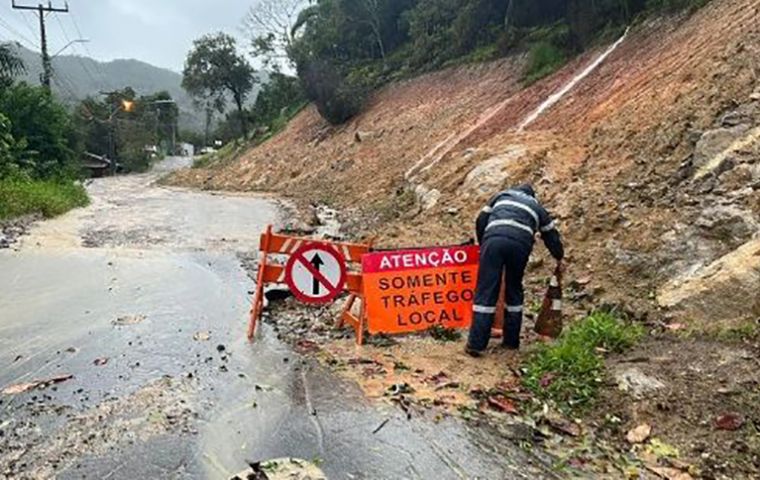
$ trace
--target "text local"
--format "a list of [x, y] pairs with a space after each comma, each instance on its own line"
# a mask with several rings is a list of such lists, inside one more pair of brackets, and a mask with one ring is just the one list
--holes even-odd
[[452, 252], [447, 249], [440, 251], [419, 252], [385, 255], [380, 262], [380, 270], [389, 270], [403, 268], [438, 267], [461, 265], [466, 263], [468, 259], [466, 252], [459, 250]]

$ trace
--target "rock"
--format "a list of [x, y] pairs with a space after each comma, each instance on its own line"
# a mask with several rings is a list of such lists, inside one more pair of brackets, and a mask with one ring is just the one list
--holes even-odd
[[377, 137], [378, 136], [377, 132], [373, 131], [365, 131], [357, 130], [355, 133], [354, 138], [356, 142], [360, 143]]
[[462, 155], [462, 156], [465, 160], [469, 160], [473, 158], [478, 152], [479, 154], [479, 149], [475, 148], [468, 148], [466, 149], [465, 149]]
[[731, 128], [721, 128], [705, 132], [697, 143], [693, 158], [693, 165], [696, 170], [695, 179], [700, 179], [715, 171], [725, 171], [727, 167], [722, 167], [723, 163], [729, 160], [739, 152], [752, 146], [760, 139], [760, 127], [751, 128], [747, 125], [739, 125]]
[[193, 340], [198, 341], [207, 341], [210, 339], [211, 333], [208, 331], [198, 331], [200, 332], [196, 332], [193, 336]]
[[704, 132], [696, 144], [693, 159], [693, 163], [696, 168], [700, 168], [723, 152], [729, 149], [734, 142], [745, 136], [749, 128], [747, 125], [739, 125], [731, 127], [719, 128]]
[[715, 428], [719, 430], [735, 431], [741, 428], [744, 424], [744, 420], [742, 416], [738, 414], [734, 413], [726, 413], [728, 414], [723, 414], [716, 418], [715, 423]]
[[436, 189], [429, 189], [421, 184], [416, 186], [414, 191], [421, 206], [423, 210], [428, 210], [434, 207], [438, 202], [441, 196], [441, 192]]
[[652, 393], [665, 387], [665, 384], [656, 378], [647, 375], [635, 366], [617, 371], [614, 376], [620, 390], [630, 393], [634, 398], [639, 399], [643, 398]]
[[752, 320], [760, 316], [760, 300], [757, 294], [760, 289], [760, 239], [754, 239], [705, 267], [676, 278], [664, 285], [658, 292], [657, 301], [661, 307], [669, 309], [685, 320], [715, 324], [717, 322], [728, 322], [742, 320]]
[[756, 232], [760, 231], [760, 225], [754, 218], [753, 214], [738, 207], [733, 205], [719, 205], [706, 208], [702, 211], [695, 223], [703, 232], [703, 236], [718, 240], [734, 248], [744, 243], [752, 237]]
[[648, 439], [651, 434], [652, 429], [650, 425], [646, 424], [641, 424], [627, 433], [626, 438], [627, 441], [632, 444], [638, 444], [642, 443]]
[[755, 181], [753, 166], [745, 163], [741, 163], [732, 168], [721, 173], [718, 179], [720, 186], [730, 191], [741, 189]]
[[461, 188], [465, 191], [470, 192], [475, 192], [484, 195], [490, 195], [503, 187], [510, 175], [504, 170], [508, 167], [517, 163], [526, 152], [525, 148], [521, 146], [516, 146], [499, 155], [493, 156], [485, 160], [473, 168], [466, 176]]

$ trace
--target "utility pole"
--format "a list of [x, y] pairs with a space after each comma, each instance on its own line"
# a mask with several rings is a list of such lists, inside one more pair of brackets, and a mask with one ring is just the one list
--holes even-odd
[[36, 11], [39, 18], [41, 42], [41, 52], [43, 71], [41, 80], [43, 85], [49, 90], [51, 86], [52, 70], [51, 59], [48, 53], [46, 32], [45, 23], [45, 15], [48, 13], [69, 13], [69, 8], [66, 2], [64, 8], [59, 8], [53, 7], [50, 0], [46, 6], [41, 3], [36, 6], [17, 5], [15, 0], [12, 0], [12, 8], [20, 10], [29, 10]]

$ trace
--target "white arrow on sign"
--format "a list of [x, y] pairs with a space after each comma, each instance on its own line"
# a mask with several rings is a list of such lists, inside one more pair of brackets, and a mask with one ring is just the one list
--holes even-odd
[[309, 303], [326, 303], [333, 300], [340, 294], [344, 287], [346, 271], [345, 266], [345, 260], [332, 248], [327, 245], [319, 244], [313, 244], [304, 246], [292, 254], [286, 269], [286, 281], [294, 294], [299, 300]]

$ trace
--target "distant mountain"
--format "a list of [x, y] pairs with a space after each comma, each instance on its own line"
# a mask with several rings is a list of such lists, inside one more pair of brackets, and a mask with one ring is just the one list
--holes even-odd
[[[169, 92], [178, 105], [180, 112], [179, 122], [182, 129], [187, 128], [202, 132], [205, 122], [203, 113], [195, 110], [190, 97], [181, 87], [182, 76], [174, 71], [157, 67], [141, 61], [131, 59], [100, 62], [87, 57], [71, 55], [61, 55], [52, 60], [54, 72], [53, 81], [53, 90], [65, 103], [74, 104], [88, 96], [98, 96], [100, 91], [110, 91], [131, 86], [139, 95], [146, 95], [164, 90]], [[18, 50], [27, 70], [22, 79], [30, 83], [39, 84], [42, 71], [40, 54], [19, 46]]]

